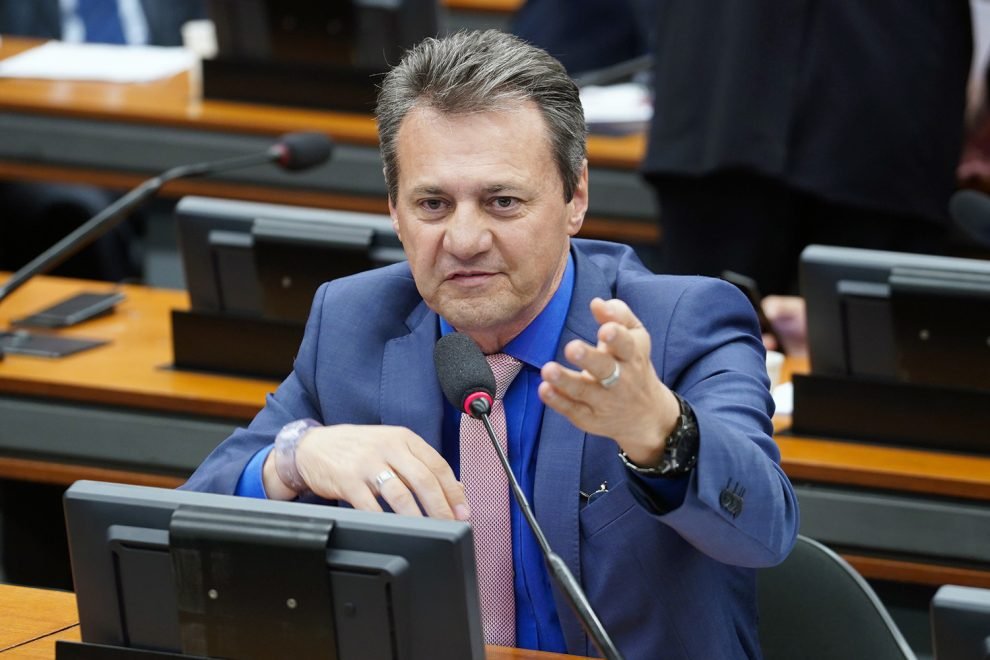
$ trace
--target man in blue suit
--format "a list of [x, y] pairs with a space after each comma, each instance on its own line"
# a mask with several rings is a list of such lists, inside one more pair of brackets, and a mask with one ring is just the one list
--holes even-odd
[[[589, 202], [583, 116], [576, 88], [556, 59], [514, 37], [490, 30], [425, 41], [407, 54], [383, 82], [377, 113], [390, 211], [409, 262], [330, 282], [318, 291], [293, 371], [250, 425], [219, 446], [185, 485], [191, 489], [308, 501], [348, 503], [356, 508], [471, 520], [478, 546], [485, 503], [472, 498], [466, 472], [472, 472], [460, 413], [444, 401], [431, 358], [438, 337], [455, 330], [469, 335], [485, 353], [512, 356], [522, 367], [503, 397], [509, 459], [553, 548], [568, 563], [620, 650], [629, 658], [759, 658], [754, 569], [781, 562], [793, 544], [798, 524], [797, 504], [771, 436], [771, 402], [759, 331], [752, 309], [736, 288], [715, 279], [654, 276], [625, 245], [575, 239]], [[511, 563], [499, 578], [511, 585], [511, 607], [485, 616], [486, 641], [586, 655], [594, 652], [575, 618], [550, 581], [533, 538], [514, 506], [501, 541], [511, 545]], [[493, 634], [498, 616], [510, 617], [509, 639]], [[489, 586], [480, 579], [484, 611]]]
[[[137, 2], [121, 2], [117, 0], [32, 0], [28, 3], [21, 0], [0, 0], [0, 33], [40, 38], [81, 40], [93, 42], [102, 41], [168, 46], [182, 46], [182, 26], [189, 21], [206, 18], [205, 0], [141, 0]], [[94, 6], [94, 19], [102, 23], [90, 29], [88, 10], [90, 5]], [[103, 36], [117, 34], [116, 38]]]

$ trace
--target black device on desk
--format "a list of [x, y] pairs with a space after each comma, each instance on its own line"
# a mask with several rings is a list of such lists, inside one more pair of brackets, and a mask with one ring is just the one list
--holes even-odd
[[22, 328], [38, 328], [55, 329], [72, 326], [111, 313], [118, 302], [125, 298], [124, 294], [119, 292], [84, 292], [73, 295], [28, 316], [13, 320], [11, 324], [19, 328], [12, 331], [0, 331], [0, 352], [46, 358], [61, 358], [91, 348], [106, 344], [108, 340], [67, 337], [50, 334], [29, 332]]
[[56, 658], [125, 658], [119, 647], [178, 653], [200, 657], [263, 658], [324, 658], [340, 660], [482, 660], [484, 649], [471, 530], [467, 523], [352, 510], [342, 508], [80, 480], [67, 490], [63, 501], [83, 646], [57, 647]]
[[401, 59], [402, 52], [421, 40], [438, 32], [438, 4], [437, 0], [291, 0], [209, 0], [208, 10], [217, 32], [218, 56], [203, 62], [204, 96], [215, 98], [312, 107], [367, 113], [374, 109], [379, 75]]
[[82, 292], [71, 296], [28, 316], [12, 321], [14, 325], [30, 327], [56, 328], [67, 327], [108, 314], [113, 311], [114, 306], [125, 298], [124, 294], [119, 292]]
[[389, 216], [186, 196], [175, 209], [178, 240], [191, 307], [190, 311], [173, 311], [174, 364], [178, 367], [278, 378], [289, 374], [318, 285], [333, 279], [406, 259]]
[[794, 377], [794, 432], [988, 453], [990, 448], [990, 261], [814, 245], [806, 248], [801, 257], [801, 289], [806, 302], [811, 374]]

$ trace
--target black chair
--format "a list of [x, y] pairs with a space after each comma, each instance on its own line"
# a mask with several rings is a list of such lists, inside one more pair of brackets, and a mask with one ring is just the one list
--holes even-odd
[[823, 545], [807, 537], [799, 536], [794, 549], [787, 559], [778, 566], [760, 571], [758, 578], [760, 622], [759, 632], [765, 660], [916, 660], [916, 656], [871, 587], [845, 560]]

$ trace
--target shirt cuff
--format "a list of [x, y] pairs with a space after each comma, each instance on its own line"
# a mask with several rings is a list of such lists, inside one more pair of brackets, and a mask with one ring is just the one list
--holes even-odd
[[263, 481], [263, 469], [265, 461], [275, 445], [271, 444], [264, 447], [257, 452], [246, 465], [237, 483], [234, 494], [238, 496], [251, 497], [262, 499], [268, 498]]
[[644, 504], [658, 514], [666, 514], [680, 507], [684, 500], [689, 486], [691, 473], [690, 472], [674, 478], [644, 476], [629, 470], [627, 472], [631, 475], [632, 493]]

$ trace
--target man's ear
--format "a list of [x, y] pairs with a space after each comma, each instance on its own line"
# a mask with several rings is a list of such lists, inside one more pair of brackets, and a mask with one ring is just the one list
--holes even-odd
[[[387, 191], [387, 201], [389, 214], [391, 218], [393, 228], [400, 241], [402, 240], [401, 233], [399, 228], [398, 215], [390, 193]], [[387, 177], [386, 175], [386, 191], [389, 187]], [[383, 167], [383, 175], [385, 175], [385, 170]]]
[[388, 208], [389, 212], [392, 222], [392, 226], [401, 243], [402, 240], [399, 221], [397, 211], [394, 205], [390, 196], [388, 198]]
[[567, 225], [568, 235], [575, 236], [582, 227], [588, 207], [589, 200], [588, 179], [588, 162], [586, 158], [582, 165], [581, 173], [579, 177], [569, 204], [569, 215]]

